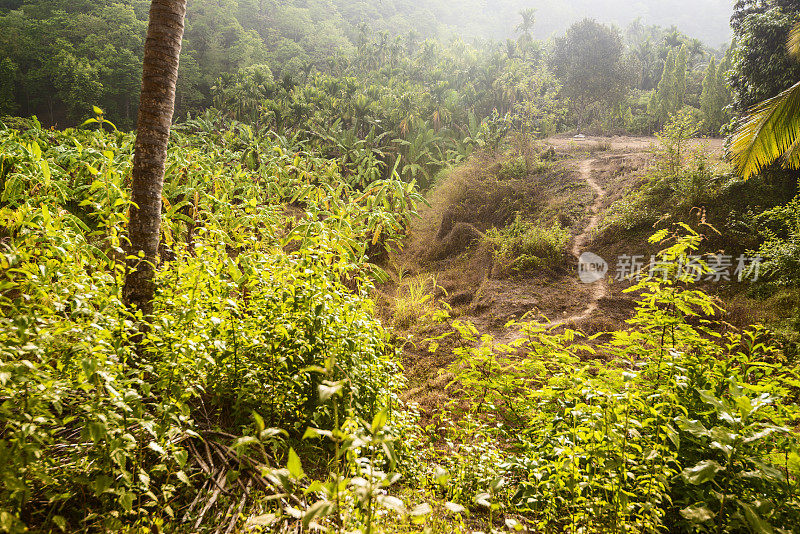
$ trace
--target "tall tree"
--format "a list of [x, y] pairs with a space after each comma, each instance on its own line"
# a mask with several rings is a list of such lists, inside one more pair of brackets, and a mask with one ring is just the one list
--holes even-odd
[[700, 99], [701, 109], [704, 115], [704, 125], [707, 132], [712, 131], [716, 116], [716, 107], [718, 99], [716, 82], [718, 77], [715, 58], [712, 57], [705, 71], [702, 86], [702, 90]]
[[522, 20], [515, 30], [521, 34], [518, 40], [523, 56], [533, 42], [533, 38], [531, 32], [535, 24], [535, 20], [536, 8], [528, 8], [520, 11], [520, 15]]
[[578, 131], [582, 130], [589, 107], [601, 101], [611, 107], [620, 101], [628, 91], [632, 78], [631, 73], [622, 62], [623, 43], [617, 30], [590, 19], [586, 19], [572, 25], [563, 37], [556, 39], [551, 61], [555, 73], [563, 84], [562, 92], [569, 100], [577, 120]]
[[147, 36], [144, 52], [143, 71], [132, 177], [132, 200], [134, 204], [130, 210], [128, 260], [123, 296], [128, 305], [141, 311], [146, 316], [151, 314], [155, 289], [155, 270], [160, 233], [162, 194], [168, 143], [174, 110], [176, 87], [186, 11], [187, 0], [152, 0]]

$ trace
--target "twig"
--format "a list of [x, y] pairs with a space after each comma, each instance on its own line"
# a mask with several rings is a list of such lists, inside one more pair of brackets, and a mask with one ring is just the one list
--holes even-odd
[[212, 508], [219, 496], [222, 490], [224, 490], [227, 480], [224, 470], [220, 470], [219, 475], [216, 480], [215, 483], [217, 487], [213, 492], [210, 498], [206, 503], [203, 509], [199, 515], [194, 525], [195, 530], [199, 528], [206, 513]]
[[201, 488], [197, 493], [194, 499], [190, 505], [184, 515], [182, 522], [188, 522], [192, 511], [199, 501], [201, 496], [206, 490], [209, 484], [209, 480], [206, 481]]
[[238, 519], [242, 512], [246, 503], [246, 501], [249, 496], [250, 490], [253, 482], [250, 480], [247, 485], [245, 489], [245, 493], [240, 501], [235, 514], [232, 518], [230, 523], [224, 534], [229, 534], [233, 533], [237, 523]]

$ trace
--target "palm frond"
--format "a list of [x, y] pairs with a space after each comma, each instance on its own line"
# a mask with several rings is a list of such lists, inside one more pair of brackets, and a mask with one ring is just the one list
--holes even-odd
[[762, 168], [784, 157], [784, 165], [791, 168], [800, 168], [800, 149], [798, 149], [798, 138], [800, 134], [800, 81], [793, 86], [780, 94], [757, 105], [750, 111], [744, 123], [735, 132], [731, 146], [732, 159], [739, 174], [746, 179], [759, 173]]
[[800, 60], [800, 22], [795, 24], [790, 32], [787, 45], [790, 55]]

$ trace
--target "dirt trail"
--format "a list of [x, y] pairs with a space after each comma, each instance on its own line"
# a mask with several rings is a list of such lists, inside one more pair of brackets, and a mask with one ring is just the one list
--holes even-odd
[[[598, 227], [601, 217], [603, 204], [606, 198], [606, 191], [593, 176], [593, 165], [596, 161], [595, 157], [579, 161], [578, 167], [580, 176], [595, 193], [595, 199], [590, 208], [591, 216], [586, 226], [581, 233], [575, 236], [572, 247], [570, 251], [580, 266], [581, 255], [586, 251], [584, 247], [590, 242], [594, 232]], [[609, 297], [610, 290], [605, 276], [588, 285], [591, 289], [586, 306], [581, 312], [549, 322], [551, 328], [567, 325], [573, 325], [589, 318], [598, 310], [601, 299]], [[509, 336], [499, 336], [498, 342], [509, 342], [522, 335], [516, 332]]]
[[[634, 297], [624, 292], [625, 284], [614, 284], [602, 267], [602, 257], [609, 260], [627, 254], [647, 252], [647, 235], [620, 235], [598, 232], [607, 209], [626, 195], [640, 181], [651, 160], [655, 138], [585, 138], [559, 137], [544, 141], [559, 154], [560, 163], [511, 187], [508, 181], [485, 179], [500, 170], [500, 161], [479, 159], [457, 171], [432, 198], [433, 206], [423, 213], [415, 229], [414, 240], [399, 262], [421, 279], [431, 278], [442, 290], [436, 298], [447, 303], [455, 319], [473, 325], [478, 333], [492, 335], [492, 345], [506, 345], [526, 335], [510, 324], [530, 321], [543, 322], [551, 328], [569, 327], [592, 335], [621, 329], [634, 311]], [[509, 205], [517, 205], [497, 195], [483, 194], [483, 182], [501, 188], [498, 193], [535, 198], [527, 215], [533, 221], [540, 213], [556, 214], [559, 222], [574, 233], [568, 254], [574, 258], [551, 270], [535, 270], [512, 276], [495, 270], [493, 250], [484, 244], [470, 247], [470, 239], [454, 242], [455, 227], [464, 227], [475, 230], [464, 237], [472, 238]], [[419, 403], [424, 414], [432, 414], [449, 402], [458, 400], [447, 387], [454, 377], [447, 369], [455, 359], [453, 352], [459, 344], [447, 324], [423, 322], [408, 329], [419, 344], [410, 343], [405, 350], [403, 362], [410, 386], [403, 398]], [[715, 156], [723, 152], [720, 140], [697, 139], [690, 142], [693, 148]], [[589, 273], [580, 269], [582, 253], [597, 253], [585, 263], [601, 265], [595, 276], [582, 283]], [[461, 196], [471, 188], [480, 193]], [[440, 236], [445, 225], [451, 234]]]
[[[588, 159], [580, 162], [579, 169], [581, 176], [597, 195], [590, 209], [592, 214], [587, 225], [583, 231], [575, 237], [571, 253], [579, 262], [585, 246], [591, 238], [593, 233], [598, 227], [601, 215], [601, 210], [607, 193], [603, 188], [594, 178], [592, 174], [594, 159]], [[581, 321], [592, 315], [598, 308], [599, 301], [609, 295], [609, 289], [605, 276], [591, 284], [592, 289], [591, 298], [583, 312], [560, 320], [553, 323], [554, 326]]]

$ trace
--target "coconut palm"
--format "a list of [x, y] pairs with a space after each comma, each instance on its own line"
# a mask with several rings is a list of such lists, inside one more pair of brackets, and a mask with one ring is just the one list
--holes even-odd
[[531, 39], [531, 31], [535, 24], [535, 18], [536, 8], [528, 8], [520, 11], [519, 13], [522, 18], [522, 22], [517, 26], [516, 31], [521, 33], [529, 39]]
[[144, 49], [143, 72], [137, 132], [132, 173], [132, 204], [128, 229], [129, 245], [128, 266], [123, 292], [125, 300], [130, 306], [141, 311], [146, 317], [152, 313], [155, 288], [155, 269], [159, 245], [163, 186], [167, 148], [174, 108], [179, 61], [183, 34], [187, 0], [152, 0], [146, 43]]
[[[734, 134], [731, 146], [731, 157], [740, 175], [746, 179], [759, 173], [762, 168], [781, 159], [784, 166], [793, 169], [800, 169], [800, 81], [787, 90], [755, 106], [750, 112], [743, 123]], [[790, 54], [800, 61], [800, 23], [797, 23], [789, 34], [788, 45]]]
[[519, 12], [522, 18], [522, 22], [517, 26], [516, 30], [521, 33], [518, 41], [520, 50], [523, 56], [524, 57], [533, 40], [531, 32], [535, 24], [535, 18], [536, 8], [527, 8]]

